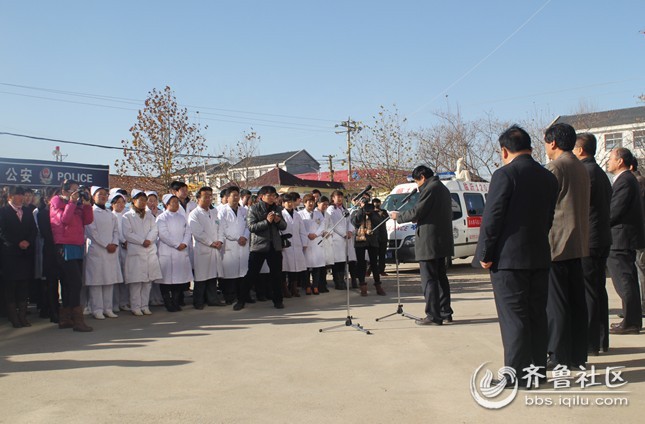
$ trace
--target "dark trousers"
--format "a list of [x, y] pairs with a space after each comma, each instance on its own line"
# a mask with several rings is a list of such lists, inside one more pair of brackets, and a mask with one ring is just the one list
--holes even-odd
[[243, 281], [243, 287], [238, 298], [238, 302], [243, 304], [249, 295], [251, 284], [259, 282], [260, 271], [265, 260], [270, 270], [269, 282], [269, 286], [274, 304], [281, 304], [283, 301], [282, 289], [281, 285], [282, 279], [282, 252], [272, 248], [268, 251], [264, 252], [257, 252], [251, 251], [249, 257], [249, 268], [246, 276]]
[[183, 290], [184, 284], [161, 284], [159, 285], [162, 296], [161, 297], [171, 295], [169, 296], [176, 295], [177, 295]]
[[[257, 299], [271, 299], [272, 297], [270, 285], [270, 273], [260, 273], [258, 278], [256, 278], [253, 282], [249, 283], [249, 287], [254, 287]], [[238, 298], [240, 298], [240, 291], [246, 290], [245, 289], [243, 278], [238, 285]]]
[[193, 291], [193, 306], [202, 306], [206, 303], [211, 306], [217, 303], [217, 278], [213, 278], [208, 280], [200, 281], [195, 281]]
[[226, 279], [220, 278], [219, 281], [221, 290], [223, 294], [226, 303], [232, 303], [237, 297], [241, 286], [241, 282], [242, 278], [238, 278]]
[[28, 299], [30, 290], [30, 280], [4, 280], [4, 288], [6, 303], [9, 305], [13, 305], [14, 309], [16, 304], [26, 303]]
[[380, 267], [378, 259], [378, 247], [365, 247], [355, 247], [355, 250], [357, 258], [357, 271], [358, 280], [361, 285], [365, 284], [365, 277], [367, 266], [365, 258], [365, 254], [367, 251], [369, 258], [370, 264], [373, 271], [372, 273], [374, 280], [375, 284], [380, 284], [380, 273], [379, 271]]
[[[332, 269], [333, 274], [339, 273], [344, 279], [345, 269], [345, 262], [337, 262], [333, 264]], [[350, 277], [352, 279], [358, 278], [357, 261], [349, 261], [348, 265]]]
[[616, 291], [622, 300], [624, 318], [623, 323], [623, 328], [633, 327], [642, 328], [642, 309], [636, 265], [635, 264], [636, 257], [635, 250], [615, 250], [611, 249], [609, 254], [608, 265], [609, 271]]
[[83, 274], [83, 260], [65, 260], [63, 248], [62, 247], [57, 250], [57, 256], [58, 264], [61, 275], [60, 284], [61, 284], [62, 306], [66, 308], [73, 308], [81, 305], [81, 294]]
[[451, 307], [449, 282], [447, 277], [444, 257], [425, 261], [420, 261], [420, 275], [422, 287], [426, 303], [425, 312], [427, 317], [438, 322], [454, 313]]
[[548, 351], [553, 362], [568, 366], [572, 365], [577, 366], [586, 363], [588, 350], [587, 311], [584, 280], [582, 269], [581, 258], [552, 262], [549, 274], [548, 298], [547, 302], [548, 342]]
[[547, 318], [546, 313], [548, 282], [548, 270], [497, 270], [491, 272], [491, 279], [504, 349], [504, 365], [515, 369], [517, 377], [521, 378], [524, 369], [532, 365], [546, 367], [547, 341]]
[[609, 347], [609, 339], [608, 298], [606, 287], [606, 273], [605, 269], [609, 252], [609, 248], [601, 249], [591, 248], [589, 257], [582, 258], [581, 262], [584, 280], [587, 309], [588, 339], [588, 351], [597, 351], [603, 350], [607, 351]]
[[[387, 239], [383, 240], [379, 240], [378, 253], [378, 268], [379, 274], [381, 274], [385, 272], [385, 262], [387, 250]], [[374, 269], [373, 265], [371, 269]]]
[[[323, 287], [325, 285], [326, 269], [323, 265], [323, 267], [312, 268], [306, 273], [311, 274], [312, 287], [317, 288]], [[304, 281], [309, 281], [309, 276], [308, 278]]]

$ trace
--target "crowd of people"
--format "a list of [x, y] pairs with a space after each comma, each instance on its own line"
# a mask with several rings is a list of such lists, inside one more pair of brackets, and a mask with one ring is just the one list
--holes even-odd
[[130, 193], [120, 188], [80, 186], [76, 181], [66, 180], [60, 188], [45, 190], [36, 203], [32, 189], [16, 186], [7, 187], [0, 209], [0, 227], [2, 286], [0, 305], [14, 328], [31, 327], [27, 314], [29, 302], [36, 304], [41, 318], [48, 318], [61, 329], [70, 328], [82, 332], [93, 331], [83, 317], [88, 314], [99, 320], [118, 317], [118, 312], [127, 311], [136, 316], [152, 315], [150, 306], [163, 305], [170, 312], [181, 311], [192, 285], [192, 306], [196, 309], [232, 305], [236, 312], [253, 303], [271, 300], [276, 309], [284, 308], [284, 298], [327, 293], [327, 273], [331, 272], [335, 289], [359, 288], [361, 296], [368, 296], [366, 277], [372, 274], [377, 295], [386, 295], [379, 280], [384, 273], [387, 232], [383, 222], [389, 217], [380, 208], [380, 200], [365, 196], [355, 200], [349, 213], [343, 191], [334, 191], [329, 199], [316, 190], [302, 196], [294, 191], [279, 195], [273, 186], [264, 186], [254, 195], [248, 190], [233, 186], [219, 191], [220, 201], [215, 205], [213, 188], [205, 186], [196, 191], [194, 201], [190, 198], [187, 185], [180, 181], [171, 182], [166, 195], [134, 188]]

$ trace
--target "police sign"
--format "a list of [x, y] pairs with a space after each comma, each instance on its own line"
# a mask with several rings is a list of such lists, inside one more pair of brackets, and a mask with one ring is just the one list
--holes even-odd
[[4, 186], [9, 185], [17, 185], [34, 188], [41, 187], [60, 187], [63, 181], [67, 179], [76, 180], [79, 184], [88, 186], [95, 185], [108, 187], [109, 183], [109, 165], [92, 165], [76, 163], [20, 159], [0, 158], [0, 185]]

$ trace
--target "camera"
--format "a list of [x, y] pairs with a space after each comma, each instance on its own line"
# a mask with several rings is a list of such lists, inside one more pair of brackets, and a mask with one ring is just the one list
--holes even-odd
[[78, 203], [83, 203], [81, 202], [86, 201], [90, 202], [91, 198], [88, 192], [88, 188], [84, 186], [79, 186], [77, 193], [79, 194]]
[[291, 243], [289, 240], [292, 236], [292, 234], [282, 234], [280, 235], [281, 239], [281, 244], [282, 248], [286, 248], [291, 247]]
[[363, 209], [364, 213], [370, 213], [374, 211], [375, 209], [373, 204], [369, 203], [365, 203], [363, 206]]

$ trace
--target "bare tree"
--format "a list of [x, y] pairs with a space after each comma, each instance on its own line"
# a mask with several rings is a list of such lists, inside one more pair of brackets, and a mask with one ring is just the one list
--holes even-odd
[[259, 145], [261, 141], [261, 136], [251, 127], [249, 131], [244, 131], [241, 138], [236, 141], [234, 145], [222, 147], [222, 155], [228, 160], [229, 164], [225, 169], [228, 175], [229, 181], [237, 185], [246, 185], [244, 184], [255, 177], [249, 173], [251, 167], [255, 165], [254, 161], [259, 152]]
[[364, 124], [362, 131], [356, 134], [354, 138], [353, 147], [355, 154], [355, 162], [362, 181], [367, 182], [379, 190], [389, 191], [402, 182], [404, 177], [414, 163], [415, 152], [413, 142], [405, 126], [407, 119], [399, 115], [398, 110], [394, 104], [392, 111], [381, 105], [377, 115], [372, 117], [373, 123]]
[[443, 111], [435, 112], [435, 116], [440, 119], [437, 124], [428, 128], [423, 128], [413, 133], [419, 144], [419, 158], [438, 172], [455, 171], [457, 162], [461, 158], [466, 169], [472, 174], [484, 177], [490, 176], [499, 166], [499, 148], [497, 142], [499, 135], [509, 124], [498, 119], [491, 113], [487, 113], [485, 117], [474, 121], [466, 121], [457, 108], [457, 112]]
[[138, 112], [137, 121], [130, 129], [131, 139], [121, 141], [123, 148], [124, 158], [114, 162], [119, 174], [124, 175], [131, 171], [151, 180], [149, 186], [159, 189], [168, 187], [174, 175], [180, 170], [195, 167], [206, 147], [206, 140], [201, 134], [201, 125], [189, 122], [187, 109], [179, 107], [174, 93], [170, 87], [166, 86], [163, 90], [154, 89], [148, 93], [144, 108]]

